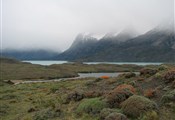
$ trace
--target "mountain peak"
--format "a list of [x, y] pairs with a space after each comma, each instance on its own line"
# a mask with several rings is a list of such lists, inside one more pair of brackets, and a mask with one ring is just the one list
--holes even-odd
[[167, 34], [175, 34], [175, 25], [174, 20], [169, 20], [168, 22], [164, 23], [162, 23], [156, 26], [151, 32], [161, 32]]
[[91, 36], [91, 34], [83, 33], [81, 33], [77, 35], [75, 39], [70, 48], [74, 48], [80, 46], [93, 43], [97, 42], [97, 39]]
[[124, 29], [120, 32], [118, 32], [120, 33], [116, 35], [116, 39], [119, 41], [123, 42], [133, 38], [139, 35], [139, 33], [134, 29], [136, 28], [129, 26], [131, 27], [128, 27]]

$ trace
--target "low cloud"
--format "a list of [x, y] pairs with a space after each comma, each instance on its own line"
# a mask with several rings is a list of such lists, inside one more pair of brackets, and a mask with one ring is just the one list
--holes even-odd
[[78, 33], [88, 32], [96, 34], [96, 36], [100, 36], [110, 32], [116, 32], [116, 33], [120, 31], [128, 26], [132, 25], [139, 33], [143, 33], [160, 24], [174, 18], [174, 0], [2, 0], [2, 43], [3, 49], [11, 48], [16, 49], [42, 49], [64, 50], [68, 48], [71, 44]]

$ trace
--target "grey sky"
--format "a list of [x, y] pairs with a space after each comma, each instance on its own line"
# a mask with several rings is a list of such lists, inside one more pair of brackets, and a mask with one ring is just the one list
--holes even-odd
[[174, 8], [174, 0], [2, 0], [2, 19], [2, 45], [4, 49], [9, 48], [21, 49], [46, 48], [57, 50], [59, 49], [64, 50], [68, 48], [71, 44], [78, 33], [87, 32], [93, 33], [97, 36], [101, 36], [109, 32], [118, 32], [130, 25], [134, 27], [141, 33], [143, 33], [149, 30], [159, 24], [173, 18], [174, 16], [173, 10]]

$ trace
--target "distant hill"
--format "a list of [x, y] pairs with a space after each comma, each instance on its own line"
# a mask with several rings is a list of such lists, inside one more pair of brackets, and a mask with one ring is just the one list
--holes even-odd
[[71, 47], [67, 50], [56, 57], [59, 60], [81, 61], [106, 61], [127, 62], [174, 62], [175, 60], [175, 35], [173, 29], [172, 30], [168, 29], [162, 29], [161, 27], [157, 27], [142, 35], [138, 36], [132, 31], [133, 32], [124, 31], [120, 33], [117, 35], [107, 35], [102, 38], [103, 39], [97, 40], [94, 38], [89, 36], [83, 35], [78, 35]]
[[52, 60], [56, 55], [57, 57], [60, 52], [56, 52], [48, 50], [24, 50], [26, 51], [18, 50], [3, 50], [2, 53], [2, 57], [8, 57], [17, 59], [22, 60]]
[[0, 57], [0, 62], [3, 63], [19, 63], [21, 62], [15, 59], [8, 58], [4, 57]]

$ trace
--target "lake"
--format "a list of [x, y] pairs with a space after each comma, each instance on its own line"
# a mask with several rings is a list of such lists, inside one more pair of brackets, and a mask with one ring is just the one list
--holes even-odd
[[[159, 65], [163, 63], [155, 62], [84, 62], [84, 64], [119, 64], [117, 65], [129, 64], [144, 65]], [[47, 60], [49, 61], [41, 60], [29, 60], [27, 61], [22, 61], [24, 62], [28, 62], [34, 64], [45, 65], [60, 64], [68, 63], [68, 61], [53, 61], [49, 60], [51, 61]]]
[[[113, 73], [78, 73], [79, 77], [75, 77], [65, 78], [56, 79], [50, 80], [34, 80], [20, 81], [15, 83], [15, 85], [19, 84], [23, 83], [21, 84], [28, 83], [35, 83], [50, 82], [58, 82], [64, 80], [73, 80], [83, 78], [88, 78], [93, 77], [97, 78], [103, 76], [116, 77], [121, 74], [124, 73], [128, 73], [126, 72], [117, 72]], [[139, 72], [135, 72], [137, 76], [139, 73]]]
[[[124, 73], [128, 73], [126, 72], [117, 72], [113, 73], [78, 73], [79, 77], [77, 78], [81, 78], [94, 77], [98, 77], [96, 78], [103, 76], [116, 77], [120, 74]], [[138, 74], [140, 73], [136, 72], [134, 73]]]
[[25, 61], [22, 62], [28, 62], [33, 64], [46, 65], [59, 64], [69, 63], [67, 62], [69, 61], [51, 61], [47, 60], [49, 61], [41, 60], [29, 60]]

